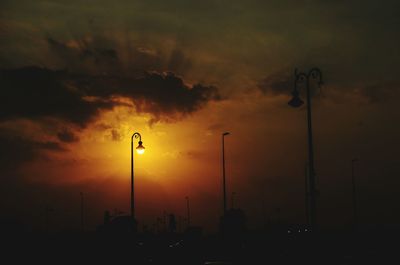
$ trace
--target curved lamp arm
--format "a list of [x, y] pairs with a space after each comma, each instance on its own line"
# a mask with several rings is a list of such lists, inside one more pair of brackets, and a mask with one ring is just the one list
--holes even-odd
[[137, 138], [135, 139], [139, 138], [139, 142], [141, 142], [141, 137], [140, 133], [136, 132], [132, 135], [131, 140], [133, 143], [133, 138]]
[[298, 73], [296, 67], [295, 72], [294, 91], [298, 91], [297, 84], [300, 82], [306, 81], [308, 84], [310, 80], [317, 80], [318, 82], [318, 86], [320, 86], [323, 84], [322, 77], [322, 71], [318, 68], [315, 67], [311, 69], [310, 70], [307, 74], [303, 72]]

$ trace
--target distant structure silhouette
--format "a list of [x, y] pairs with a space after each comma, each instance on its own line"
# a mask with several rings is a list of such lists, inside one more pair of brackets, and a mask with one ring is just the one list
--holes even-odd
[[221, 217], [220, 222], [220, 232], [223, 237], [227, 239], [242, 239], [246, 232], [246, 217], [244, 212], [240, 209], [230, 209]]
[[128, 215], [114, 215], [113, 217], [107, 209], [104, 213], [104, 223], [97, 228], [98, 232], [112, 234], [128, 234], [137, 233], [137, 225], [136, 220], [132, 220], [132, 216]]
[[170, 214], [169, 217], [168, 228], [168, 232], [173, 233], [175, 233], [177, 228], [177, 224], [176, 219], [174, 214]]

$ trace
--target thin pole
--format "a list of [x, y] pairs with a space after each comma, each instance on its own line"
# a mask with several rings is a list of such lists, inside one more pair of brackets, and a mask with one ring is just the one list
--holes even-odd
[[226, 188], [225, 171], [225, 163], [224, 146], [224, 138], [225, 134], [223, 134], [222, 137], [222, 157], [223, 175], [223, 204], [224, 216], [226, 213], [227, 208], [226, 203]]
[[356, 192], [355, 180], [354, 169], [354, 162], [358, 161], [356, 160], [358, 159], [352, 159], [351, 163], [352, 167], [352, 192], [353, 208], [353, 212], [354, 224], [356, 227], [358, 222], [357, 209]]
[[80, 196], [81, 198], [80, 197], [81, 201], [80, 199], [81, 217], [81, 230], [84, 231], [84, 203], [83, 192], [80, 192]]
[[316, 228], [317, 221], [316, 206], [316, 194], [315, 181], [314, 158], [313, 146], [312, 131], [312, 126], [311, 103], [310, 86], [309, 82], [310, 74], [309, 74], [306, 81], [307, 97], [307, 109], [308, 131], [308, 144], [309, 166], [309, 177], [310, 191], [309, 189], [310, 197], [310, 218], [312, 228]]
[[187, 208], [187, 224], [189, 228], [190, 225], [190, 211], [189, 198], [190, 197], [186, 196]]
[[310, 221], [309, 204], [309, 191], [308, 184], [309, 186], [308, 179], [308, 166], [306, 162], [305, 169], [305, 210], [306, 224], [309, 225], [310, 225]]
[[234, 207], [234, 196], [237, 194], [234, 192], [232, 192], [231, 199], [231, 206], [232, 210]]
[[167, 228], [167, 212], [165, 211], [163, 211], [163, 221], [164, 229], [166, 232]]
[[131, 143], [131, 217], [133, 222], [135, 219], [134, 199], [134, 179], [133, 164], [134, 160], [133, 158], [134, 154], [133, 149], [133, 138], [134, 136], [132, 134]]

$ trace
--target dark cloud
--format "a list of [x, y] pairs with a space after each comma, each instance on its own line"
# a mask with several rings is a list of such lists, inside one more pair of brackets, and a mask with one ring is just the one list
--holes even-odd
[[42, 151], [53, 151], [60, 152], [65, 150], [59, 143], [51, 141], [36, 141], [31, 139], [27, 139], [16, 135], [16, 133], [5, 129], [1, 129], [0, 132], [0, 167], [3, 171], [12, 170], [16, 169], [22, 163], [30, 161], [38, 157]]
[[180, 49], [175, 49], [171, 54], [170, 59], [169, 57], [168, 68], [171, 72], [172, 71], [181, 73], [186, 71], [192, 67], [192, 63], [185, 55]]
[[216, 123], [209, 125], [207, 128], [208, 130], [213, 131], [222, 131], [224, 127], [225, 126], [221, 123]]
[[360, 95], [364, 98], [368, 100], [368, 103], [375, 104], [386, 102], [389, 100], [392, 100], [396, 98], [399, 93], [398, 89], [400, 86], [398, 83], [383, 83], [381, 84], [376, 84], [366, 85], [359, 90]]
[[268, 76], [259, 82], [258, 86], [259, 90], [263, 92], [263, 93], [276, 95], [283, 94], [290, 94], [291, 91], [293, 91], [294, 81], [294, 77], [293, 72], [287, 71], [279, 71]]
[[92, 36], [84, 38], [76, 38], [65, 41], [56, 40], [50, 37], [46, 39], [49, 49], [52, 55], [58, 62], [61, 67], [73, 72], [104, 74], [104, 73], [118, 75], [122, 74], [129, 75], [133, 73], [141, 73], [145, 71], [171, 71], [177, 73], [183, 74], [192, 68], [192, 62], [185, 54], [182, 49], [176, 48], [171, 51], [163, 51], [135, 45], [131, 43], [128, 37], [125, 38], [124, 48], [121, 48], [121, 44], [116, 40], [103, 36]]
[[119, 132], [117, 130], [113, 129], [111, 131], [111, 139], [114, 141], [119, 141], [121, 140], [121, 136]]
[[76, 135], [71, 131], [67, 129], [63, 129], [63, 130], [57, 133], [57, 136], [60, 141], [68, 143], [75, 142], [79, 141], [79, 137]]
[[[268, 76], [259, 82], [258, 89], [265, 94], [274, 95], [286, 95], [291, 96], [293, 90], [295, 86], [295, 72], [290, 70], [281, 70], [283, 71], [276, 72]], [[318, 87], [317, 80], [310, 77], [310, 88], [311, 96], [315, 96], [321, 93], [321, 87]], [[305, 97], [306, 80], [299, 79], [297, 82], [297, 88], [300, 92], [301, 95], [303, 92]], [[308, 71], [303, 73], [308, 74]]]
[[[66, 71], [57, 71], [35, 67], [25, 67], [25, 68], [1, 70], [0, 83], [4, 89], [0, 101], [0, 120], [8, 120], [16, 118], [22, 118], [35, 119], [51, 117], [84, 126], [94, 118], [100, 110], [109, 109], [116, 105], [122, 104], [111, 99], [116, 96], [126, 97], [132, 100], [138, 111], [153, 114], [156, 119], [170, 119], [180, 115], [190, 114], [196, 111], [209, 101], [220, 99], [218, 91], [215, 87], [198, 84], [191, 86], [185, 84], [183, 80], [172, 73], [146, 73], [139, 77], [128, 77], [113, 75], [72, 74]], [[58, 136], [65, 139], [69, 137], [64, 134]]]
[[114, 105], [110, 102], [104, 101], [88, 101], [83, 98], [84, 95], [79, 91], [70, 88], [65, 84], [68, 74], [63, 71], [55, 71], [47, 69], [35, 67], [24, 67], [24, 68], [0, 70], [0, 84], [3, 89], [0, 101], [0, 120], [9, 120], [19, 118], [37, 119], [51, 117], [74, 123], [83, 126], [97, 114], [100, 109], [109, 109]]
[[98, 72], [110, 71], [112, 68], [115, 72], [120, 70], [118, 66], [119, 62], [118, 54], [115, 49], [107, 47], [103, 47], [92, 40], [80, 39], [74, 39], [69, 43], [60, 42], [48, 36], [47, 40], [50, 50], [61, 62], [61, 64], [69, 70], [74, 71], [92, 70]]
[[190, 86], [184, 83], [183, 79], [170, 72], [164, 73], [151, 72], [137, 78], [110, 76], [86, 76], [76, 80], [77, 87], [84, 87], [86, 93], [90, 95], [106, 98], [111, 95], [129, 98], [133, 101], [138, 111], [152, 114], [158, 118], [173, 118], [178, 114], [189, 114], [194, 112], [201, 108], [210, 100], [220, 100], [220, 96], [216, 87], [197, 84]]
[[197, 160], [198, 159], [205, 158], [203, 157], [207, 156], [206, 154], [200, 151], [196, 150], [190, 150], [188, 151], [183, 155], [185, 155], [189, 157], [189, 158]]

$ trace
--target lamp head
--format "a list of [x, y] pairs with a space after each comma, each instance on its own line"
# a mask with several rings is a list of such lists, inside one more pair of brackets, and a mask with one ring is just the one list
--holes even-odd
[[145, 148], [142, 144], [142, 141], [139, 141], [139, 143], [137, 147], [136, 148], [137, 153], [141, 155], [142, 154], [145, 152]]
[[227, 132], [225, 132], [224, 131], [223, 136], [229, 135], [231, 133]]
[[299, 107], [304, 104], [304, 102], [299, 96], [299, 94], [297, 90], [295, 90], [292, 92], [293, 98], [287, 103], [291, 106], [296, 108]]

